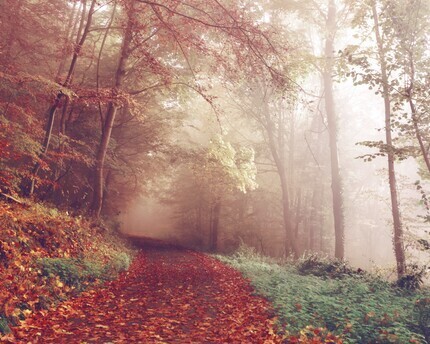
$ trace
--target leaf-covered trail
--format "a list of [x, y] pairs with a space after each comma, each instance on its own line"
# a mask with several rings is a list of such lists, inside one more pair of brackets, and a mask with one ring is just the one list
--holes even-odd
[[210, 257], [196, 252], [164, 248], [166, 249], [145, 249], [134, 261], [129, 271], [116, 280], [107, 284], [105, 288], [90, 291], [73, 300], [64, 303], [55, 310], [36, 315], [26, 321], [24, 325], [14, 330], [18, 342], [45, 343], [233, 343], [279, 343], [283, 341], [273, 332], [273, 320], [269, 319], [269, 304], [261, 298], [251, 295], [252, 289], [239, 273]]

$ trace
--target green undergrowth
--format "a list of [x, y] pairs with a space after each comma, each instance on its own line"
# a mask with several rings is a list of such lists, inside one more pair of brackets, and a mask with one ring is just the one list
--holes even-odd
[[117, 275], [117, 274], [128, 269], [130, 264], [131, 259], [129, 255], [123, 251], [112, 256], [111, 260], [106, 263], [99, 261], [88, 259], [84, 257], [74, 258], [42, 258], [37, 260], [37, 264], [40, 269], [40, 273], [43, 277], [50, 278], [58, 278], [60, 282], [69, 287], [74, 288], [78, 291], [82, 291], [90, 284], [99, 281], [113, 280]]
[[329, 263], [327, 259], [310, 258], [315, 262], [304, 259], [297, 262], [281, 263], [259, 255], [249, 248], [243, 247], [231, 256], [217, 256], [217, 258], [242, 272], [244, 276], [250, 280], [257, 294], [264, 296], [273, 304], [279, 320], [279, 329], [287, 336], [299, 336], [308, 328], [322, 328], [341, 338], [346, 343], [428, 343], [430, 332], [430, 291], [426, 289], [413, 291], [397, 288], [388, 282], [359, 270], [355, 270], [340, 262]]

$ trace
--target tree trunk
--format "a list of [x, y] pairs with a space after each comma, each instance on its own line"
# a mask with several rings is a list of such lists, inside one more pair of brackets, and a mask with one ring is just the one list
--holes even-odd
[[314, 186], [313, 190], [312, 191], [312, 196], [311, 205], [309, 225], [309, 250], [314, 252], [316, 248], [315, 239], [317, 231], [318, 224], [317, 223], [317, 216], [318, 208], [317, 210], [318, 202], [318, 198], [317, 196], [318, 192], [316, 187]]
[[[65, 37], [67, 42], [71, 41], [72, 38], [76, 28], [77, 20], [78, 19], [80, 10], [76, 8], [77, 2], [74, 2], [73, 7], [71, 11], [69, 16], [68, 21], [65, 27], [66, 31]], [[58, 68], [55, 79], [55, 81], [59, 83], [61, 79], [68, 55], [67, 53], [63, 52]]]
[[333, 92], [333, 82], [332, 75], [334, 67], [334, 40], [336, 29], [336, 9], [334, 0], [328, 0], [328, 7], [327, 21], [326, 25], [327, 29], [325, 43], [325, 54], [326, 64], [323, 72], [324, 92], [325, 108], [328, 125], [330, 156], [331, 167], [333, 212], [334, 219], [335, 241], [335, 257], [339, 259], [344, 259], [344, 219], [343, 206], [342, 181], [340, 173], [338, 153], [338, 139], [337, 120]]
[[280, 180], [282, 199], [283, 218], [285, 234], [286, 235], [285, 250], [287, 255], [293, 254], [297, 259], [298, 255], [298, 249], [292, 223], [292, 213], [290, 207], [290, 203], [288, 187], [288, 180], [287, 173], [284, 162], [280, 156], [278, 146], [277, 148], [274, 132], [274, 124], [271, 119], [269, 114], [266, 112], [266, 131], [268, 136], [269, 146], [271, 153], [275, 163]]
[[372, 4], [372, 11], [375, 29], [374, 29], [376, 41], [377, 42], [382, 83], [385, 114], [385, 129], [387, 150], [388, 172], [391, 201], [393, 222], [393, 239], [394, 249], [397, 266], [397, 270], [398, 278], [400, 278], [406, 273], [406, 264], [404, 246], [403, 232], [398, 199], [396, 177], [394, 165], [395, 158], [392, 141], [391, 118], [391, 107], [390, 92], [388, 83], [387, 66], [384, 47], [380, 32], [379, 21], [375, 1]]
[[218, 241], [219, 223], [221, 208], [221, 201], [217, 200], [214, 205], [213, 207], [211, 228], [210, 249], [212, 252], [216, 252], [218, 248]]
[[[55, 117], [55, 113], [58, 106], [61, 101], [62, 96], [63, 98], [63, 93], [59, 92], [56, 97], [53, 104], [50, 108], [48, 114], [48, 121], [44, 139], [42, 146], [42, 150], [40, 155], [40, 159], [47, 153], [49, 146]], [[41, 166], [40, 162], [37, 162], [34, 167], [32, 173], [33, 176], [31, 180], [30, 186], [28, 192], [29, 196], [33, 194], [35, 185], [35, 178], [39, 171]]]
[[203, 211], [202, 206], [203, 202], [201, 198], [201, 195], [199, 195], [200, 201], [198, 204], [197, 212], [195, 229], [196, 233], [201, 233], [202, 231], [203, 226], [202, 223], [202, 215]]
[[422, 133], [419, 127], [419, 120], [415, 104], [413, 100], [413, 96], [415, 85], [415, 66], [412, 52], [409, 51], [410, 84], [407, 90], [406, 95], [409, 105], [411, 112], [411, 114], [415, 135], [419, 144], [421, 153], [427, 168], [427, 169], [430, 174], [430, 161], [429, 157], [428, 150], [425, 146], [423, 138]]
[[[111, 136], [112, 130], [119, 105], [113, 102], [109, 102], [102, 133], [101, 140], [97, 152], [95, 166], [94, 187], [93, 200], [90, 211], [96, 218], [100, 217], [103, 202], [104, 182], [104, 168], [107, 151]], [[134, 15], [134, 9], [132, 5], [127, 14], [128, 18], [127, 25], [125, 29], [124, 36], [117, 69], [115, 76], [115, 84], [113, 90], [114, 94], [118, 94], [121, 90], [126, 72], [126, 66], [130, 53], [130, 47], [132, 39], [132, 34]]]
[[294, 228], [295, 237], [298, 238], [299, 236], [299, 231], [300, 225], [302, 218], [302, 214], [301, 216], [302, 210], [302, 200], [301, 189], [299, 188], [297, 192], [297, 200], [295, 212], [295, 230]]
[[320, 203], [319, 207], [320, 211], [317, 214], [317, 226], [319, 226], [319, 246], [318, 248], [319, 252], [324, 253], [326, 250], [326, 243], [324, 239], [325, 229], [325, 218], [323, 214], [323, 204], [325, 195], [325, 191], [324, 187], [321, 187], [318, 192], [319, 192], [319, 199]]

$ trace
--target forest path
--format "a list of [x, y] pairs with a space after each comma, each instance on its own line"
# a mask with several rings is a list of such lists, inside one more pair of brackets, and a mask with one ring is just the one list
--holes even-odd
[[123, 273], [117, 280], [108, 283], [102, 288], [85, 292], [79, 297], [63, 303], [56, 309], [37, 314], [30, 318], [21, 326], [14, 330], [17, 342], [24, 343], [282, 343], [281, 339], [274, 333], [273, 320], [269, 318], [269, 304], [263, 299], [252, 295], [252, 288], [237, 271], [206, 255], [192, 251], [166, 248], [145, 248], [136, 258], [127, 273]]

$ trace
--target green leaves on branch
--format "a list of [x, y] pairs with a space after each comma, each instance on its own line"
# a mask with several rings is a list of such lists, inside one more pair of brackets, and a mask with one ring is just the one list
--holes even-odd
[[203, 154], [200, 164], [195, 164], [194, 172], [197, 180], [199, 180], [209, 188], [213, 194], [218, 197], [227, 192], [231, 192], [238, 190], [244, 193], [253, 190], [257, 188], [256, 178], [257, 170], [254, 161], [254, 149], [246, 147], [234, 147], [228, 142], [224, 141], [223, 137], [218, 136], [211, 140], [208, 148]]
[[365, 146], [370, 148], [374, 148], [378, 149], [378, 152], [366, 154], [356, 157], [358, 159], [362, 159], [366, 162], [370, 162], [378, 157], [383, 157], [387, 155], [387, 153], [392, 152], [396, 158], [400, 161], [406, 159], [412, 155], [411, 153], [416, 151], [416, 148], [412, 146], [398, 147], [388, 145], [382, 141], [363, 141], [355, 144]]

